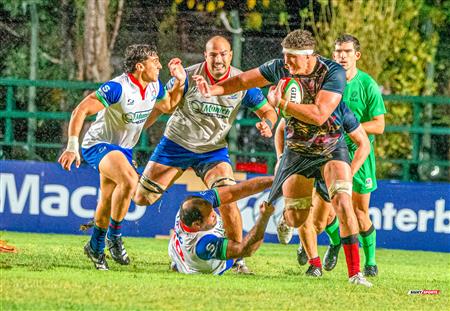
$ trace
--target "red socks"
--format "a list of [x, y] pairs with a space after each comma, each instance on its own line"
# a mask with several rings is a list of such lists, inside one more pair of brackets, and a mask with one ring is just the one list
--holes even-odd
[[348, 276], [351, 277], [355, 275], [360, 272], [360, 266], [359, 245], [357, 234], [341, 238], [341, 239], [343, 246], [347, 264], [348, 272]]
[[322, 267], [321, 261], [319, 256], [314, 258], [313, 258], [308, 261], [310, 265], [312, 265], [321, 269]]

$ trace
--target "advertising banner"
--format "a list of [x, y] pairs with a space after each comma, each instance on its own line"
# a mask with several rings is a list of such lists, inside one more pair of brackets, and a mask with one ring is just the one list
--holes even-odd
[[[0, 161], [0, 230], [48, 233], [83, 234], [79, 229], [80, 225], [93, 218], [98, 198], [100, 194], [98, 173], [86, 165], [67, 173], [56, 163], [24, 161]], [[450, 252], [450, 210], [448, 206], [450, 198], [450, 183], [420, 183], [385, 181], [379, 181], [379, 188], [371, 195], [370, 214], [374, 225], [377, 230], [377, 246], [381, 248]], [[187, 171], [163, 196], [161, 200], [151, 206], [135, 206], [133, 202], [123, 224], [123, 235], [129, 236], [153, 237], [159, 235], [169, 235], [177, 211], [184, 198], [194, 192], [206, 189], [192, 171]], [[238, 205], [242, 214], [244, 231], [249, 232], [259, 214], [259, 206], [267, 197], [268, 191], [238, 201]], [[276, 203], [276, 211], [268, 226], [265, 238], [266, 242], [278, 242], [276, 235], [276, 221], [281, 214], [284, 202], [280, 199]], [[250, 179], [256, 175], [237, 173], [236, 180]], [[323, 233], [319, 238], [319, 244], [329, 243]], [[291, 243], [299, 243], [296, 235]]]

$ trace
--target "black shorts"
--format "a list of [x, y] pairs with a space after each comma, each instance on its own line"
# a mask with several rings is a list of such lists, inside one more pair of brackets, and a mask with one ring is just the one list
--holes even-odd
[[331, 202], [326, 184], [323, 178], [321, 176], [320, 178], [316, 178], [314, 182], [314, 187], [316, 190], [316, 191], [320, 196], [323, 200], [329, 203]]
[[[343, 161], [349, 164], [351, 163], [347, 147], [343, 140], [330, 155], [324, 156], [307, 156], [291, 150], [285, 146], [283, 155], [280, 161], [279, 167], [276, 173], [273, 184], [270, 191], [268, 199], [268, 203], [273, 203], [276, 199], [282, 195], [282, 186], [286, 179], [295, 174], [301, 175], [307, 178], [315, 178], [319, 180], [323, 178], [321, 172], [321, 167], [331, 160], [338, 160]], [[319, 194], [326, 200], [325, 195], [329, 200], [328, 191], [323, 192], [321, 188], [327, 189], [324, 180], [323, 182], [323, 188], [321, 185]]]

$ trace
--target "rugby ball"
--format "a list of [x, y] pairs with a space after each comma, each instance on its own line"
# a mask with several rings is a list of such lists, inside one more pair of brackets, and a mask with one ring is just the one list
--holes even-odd
[[[282, 98], [287, 101], [299, 104], [302, 102], [303, 96], [303, 89], [301, 84], [298, 79], [294, 78], [283, 78], [282, 81], [284, 82]], [[289, 117], [289, 115], [288, 115], [282, 111], [282, 107], [279, 107], [279, 111], [282, 116], [285, 117]]]

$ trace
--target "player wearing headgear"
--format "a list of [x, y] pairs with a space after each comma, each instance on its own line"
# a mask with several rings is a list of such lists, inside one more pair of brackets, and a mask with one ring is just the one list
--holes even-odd
[[[357, 38], [347, 33], [338, 37], [335, 41], [335, 49], [333, 55], [334, 60], [343, 66], [346, 71], [347, 84], [343, 96], [343, 100], [354, 113], [368, 134], [371, 144], [375, 139], [375, 135], [383, 133], [385, 124], [384, 115], [386, 111], [380, 90], [376, 82], [366, 73], [357, 68], [357, 61], [361, 58], [360, 44]], [[376, 232], [369, 216], [369, 205], [371, 193], [377, 189], [376, 168], [374, 149], [372, 144], [368, 158], [353, 177], [353, 192], [352, 196], [353, 206], [358, 222], [360, 239], [365, 255], [364, 276], [376, 276], [379, 271], [375, 261], [376, 241]], [[323, 217], [314, 221], [314, 227], [320, 230], [325, 226], [325, 230], [331, 241], [324, 258], [324, 268], [331, 271], [336, 265], [339, 251], [341, 247], [341, 241], [338, 229], [339, 225], [334, 211], [330, 208], [330, 215], [327, 222]], [[355, 149], [351, 140], [346, 137], [351, 160], [355, 155]], [[301, 254], [303, 250], [300, 246], [298, 253]]]
[[[95, 224], [91, 238], [84, 248], [85, 253], [99, 270], [109, 270], [104, 253], [105, 241], [113, 259], [120, 264], [128, 265], [130, 260], [122, 242], [121, 233], [122, 222], [127, 212], [138, 181], [138, 175], [132, 165], [132, 149], [138, 140], [143, 128], [147, 127], [155, 118], [156, 110], [167, 112], [171, 111], [178, 100], [175, 92], [173, 99], [168, 95], [164, 86], [158, 78], [161, 65], [155, 47], [148, 45], [132, 45], [126, 48], [123, 74], [101, 85], [98, 90], [84, 98], [72, 113], [68, 131], [69, 138], [67, 148], [60, 157], [58, 161], [63, 168], [70, 171], [72, 163], [76, 160], [76, 167], [80, 166], [79, 143], [79, 135], [86, 116], [97, 114], [96, 118], [85, 135], [82, 144], [82, 155], [86, 162], [99, 172], [101, 195], [98, 202], [95, 217]], [[170, 73], [176, 78], [175, 84], [179, 85], [185, 78], [185, 73], [179, 59], [173, 59], [169, 64]]]
[[[218, 187], [235, 184], [231, 161], [230, 161], [226, 138], [241, 106], [252, 109], [261, 120], [256, 125], [263, 137], [272, 137], [271, 131], [277, 120], [277, 115], [275, 111], [267, 102], [260, 89], [254, 88], [247, 91], [241, 91], [225, 96], [217, 96], [206, 98], [199, 92], [192, 77], [196, 75], [202, 75], [209, 85], [213, 85], [229, 77], [238, 75], [242, 71], [231, 66], [232, 54], [230, 44], [224, 37], [214, 36], [206, 44], [204, 56], [206, 61], [186, 68], [187, 77], [182, 85], [173, 87], [173, 81], [169, 81], [168, 86], [169, 92], [178, 86], [183, 92], [182, 100], [168, 121], [163, 137], [151, 156], [147, 165], [140, 179], [134, 201], [141, 205], [148, 205], [157, 201], [166, 189], [172, 185], [187, 168], [192, 168], [208, 188]], [[242, 221], [239, 209], [234, 202], [219, 208], [228, 237], [236, 241], [242, 241]], [[240, 272], [251, 273], [242, 261], [237, 261], [236, 269]]]
[[[310, 200], [302, 199], [310, 194], [301, 189], [301, 176], [310, 177], [318, 177], [323, 176], [334, 208], [341, 222], [342, 241], [348, 264], [349, 283], [367, 286], [372, 286], [360, 272], [358, 242], [358, 226], [351, 199], [352, 189], [352, 180], [349, 157], [342, 130], [342, 119], [334, 112], [341, 101], [346, 82], [344, 69], [338, 64], [315, 53], [315, 40], [309, 31], [295, 30], [287, 35], [282, 42], [284, 59], [276, 59], [212, 86], [208, 85], [202, 76], [195, 77], [198, 87], [205, 96], [215, 96], [228, 94], [253, 87], [261, 87], [271, 84], [278, 84], [268, 95], [269, 102], [291, 116], [286, 127], [286, 147], [269, 196], [269, 203], [282, 194], [285, 198], [285, 211], [280, 220], [280, 224], [286, 223], [289, 227], [299, 227], [305, 220], [309, 214], [303, 210], [310, 207]], [[297, 77], [303, 86], [304, 96], [301, 104], [290, 102], [281, 98], [283, 81], [279, 81], [285, 77]]]
[[241, 241], [234, 240], [227, 235], [221, 218], [213, 209], [262, 191], [272, 185], [273, 177], [257, 177], [234, 185], [215, 188], [201, 192], [187, 198], [183, 201], [177, 214], [174, 229], [174, 233], [169, 243], [168, 253], [172, 261], [171, 267], [175, 271], [187, 274], [204, 273], [220, 275], [232, 267], [236, 259], [251, 256], [262, 244], [266, 227], [274, 209], [272, 205], [265, 202], [260, 206], [260, 215], [254, 226]]
[[[312, 191], [311, 205], [307, 220], [299, 228], [299, 234], [301, 241], [302, 252], [297, 253], [298, 264], [305, 265], [308, 261], [310, 265], [305, 274], [309, 276], [318, 277], [322, 275], [322, 264], [317, 249], [317, 236], [323, 229], [316, 226], [317, 223], [326, 220], [329, 213], [332, 209], [326, 185], [323, 178], [316, 178], [314, 182], [314, 188]], [[370, 152], [370, 142], [362, 126], [357, 120], [354, 114], [349, 110], [347, 106], [342, 103], [337, 107], [337, 112], [344, 117], [343, 128], [353, 143], [352, 148], [354, 155], [351, 164], [352, 176], [356, 173], [364, 162]], [[275, 136], [275, 147], [278, 159], [280, 159], [284, 149], [284, 141], [285, 119], [282, 119], [278, 124]], [[283, 244], [287, 244], [291, 240], [294, 229], [285, 225], [278, 226], [279, 239]], [[302, 188], [311, 189], [313, 186], [312, 180], [305, 178], [302, 184]]]

